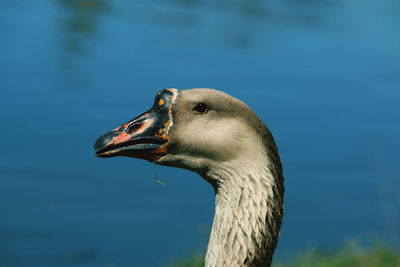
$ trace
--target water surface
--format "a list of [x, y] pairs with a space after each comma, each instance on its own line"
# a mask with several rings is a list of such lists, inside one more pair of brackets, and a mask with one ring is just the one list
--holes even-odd
[[214, 211], [213, 188], [195, 174], [174, 168], [158, 167], [158, 174], [167, 186], [155, 183], [151, 163], [124, 158], [100, 159], [94, 157], [92, 147], [96, 137], [150, 108], [157, 90], [169, 87], [179, 88], [206, 87], [219, 89], [239, 98], [251, 106], [271, 129], [279, 147], [284, 168], [286, 191], [286, 214], [276, 255], [276, 259], [283, 259], [298, 251], [313, 247], [332, 249], [352, 238], [364, 242], [376, 239], [400, 246], [400, 156], [400, 4], [396, 1], [327, 1], [297, 0], [273, 1], [225, 1], [177, 0], [167, 2], [156, 0], [130, 2], [117, 0], [42, 0], [38, 1], [4, 0], [0, 2], [0, 122], [2, 126], [0, 138], [0, 266], [161, 266], [173, 259], [205, 246]]

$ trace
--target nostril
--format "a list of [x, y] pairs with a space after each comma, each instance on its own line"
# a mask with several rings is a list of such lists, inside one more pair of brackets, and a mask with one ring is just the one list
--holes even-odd
[[128, 133], [132, 133], [139, 129], [141, 125], [141, 123], [136, 123], [129, 125], [126, 131]]

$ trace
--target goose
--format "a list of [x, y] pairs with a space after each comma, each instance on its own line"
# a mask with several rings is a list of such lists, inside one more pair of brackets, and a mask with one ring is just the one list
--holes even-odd
[[100, 136], [95, 143], [96, 156], [103, 157], [125, 156], [142, 159], [162, 165], [186, 169], [197, 173], [214, 187], [215, 194], [215, 213], [205, 260], [205, 267], [224, 266], [270, 266], [280, 233], [283, 216], [284, 192], [282, 166], [275, 142], [270, 132], [254, 111], [243, 102], [223, 92], [213, 89], [197, 88], [188, 90], [166, 89], [159, 91], [151, 109], [119, 127]]

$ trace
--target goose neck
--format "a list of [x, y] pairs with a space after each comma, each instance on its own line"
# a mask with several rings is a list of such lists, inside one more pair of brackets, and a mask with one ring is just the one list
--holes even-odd
[[216, 199], [215, 215], [213, 225], [206, 257], [206, 266], [258, 266], [257, 261], [264, 264], [260, 266], [267, 266], [271, 261], [273, 252], [275, 248], [279, 233], [280, 223], [278, 229], [274, 229], [278, 226], [274, 221], [273, 217], [277, 211], [274, 208], [274, 178], [271, 173], [266, 164], [262, 166], [256, 164], [248, 166], [241, 165], [241, 168], [231, 168], [228, 166], [219, 167], [217, 172], [209, 172], [209, 179], [217, 182], [215, 187]]

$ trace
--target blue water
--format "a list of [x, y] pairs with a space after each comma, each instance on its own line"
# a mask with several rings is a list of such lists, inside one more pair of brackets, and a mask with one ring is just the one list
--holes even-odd
[[191, 0], [160, 1], [82, 0], [1, 0], [0, 9], [0, 266], [162, 266], [174, 259], [205, 247], [214, 212], [213, 189], [197, 175], [184, 170], [157, 167], [159, 178], [166, 183], [165, 188], [154, 181], [152, 165], [143, 161], [123, 158], [101, 159], [94, 157], [93, 144], [99, 135], [118, 126], [149, 108], [157, 91], [167, 87], [183, 88], [208, 87], [223, 90], [249, 104], [269, 126], [279, 146], [286, 180], [286, 214], [275, 259], [283, 259], [311, 247], [333, 249], [352, 239], [366, 243], [376, 239], [400, 247], [400, 5], [398, 1], [323, 1], [301, 0], [266, 1], [222, 0], [213, 1]]

